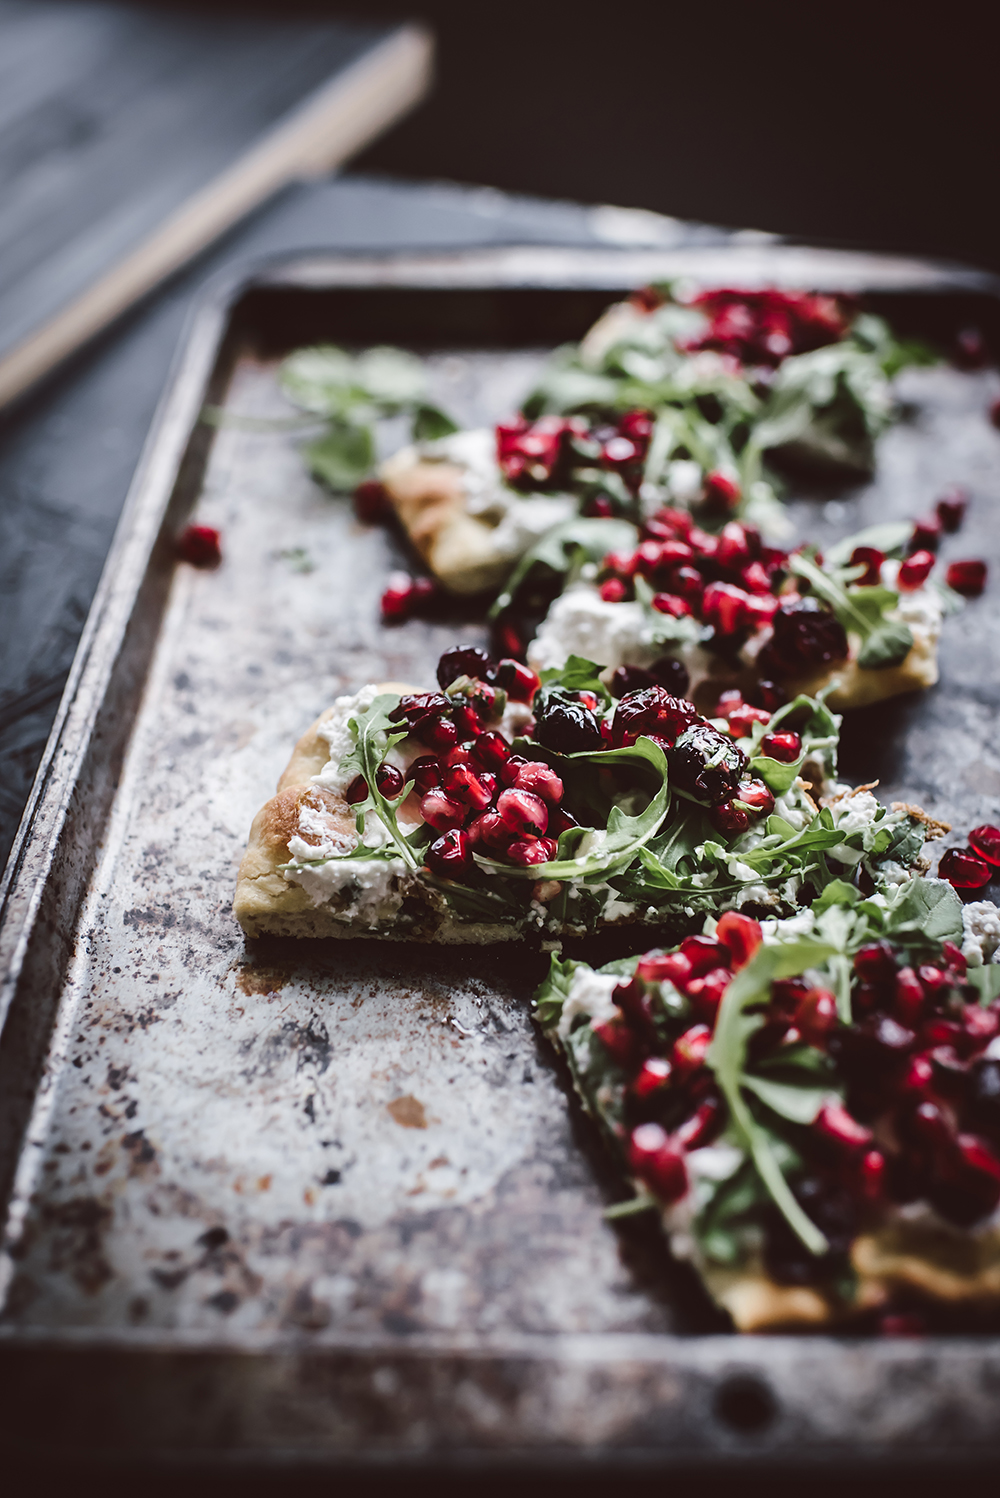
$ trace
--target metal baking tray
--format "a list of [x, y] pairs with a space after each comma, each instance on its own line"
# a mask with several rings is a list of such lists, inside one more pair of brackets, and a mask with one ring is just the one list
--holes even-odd
[[[387, 572], [404, 558], [397, 537], [356, 524], [348, 499], [327, 496], [305, 474], [294, 433], [200, 422], [207, 402], [250, 417], [286, 413], [274, 376], [278, 357], [303, 342], [398, 343], [425, 354], [435, 395], [464, 422], [492, 422], [514, 407], [549, 348], [581, 334], [602, 306], [636, 283], [687, 274], [707, 283], [769, 282], [858, 291], [904, 330], [942, 337], [976, 321], [1000, 344], [995, 282], [972, 272], [901, 259], [748, 243], [668, 253], [523, 248], [382, 257], [303, 256], [211, 290], [193, 317], [136, 475], [2, 890], [0, 1186], [7, 1209], [0, 1358], [0, 1447], [14, 1455], [304, 1462], [319, 1466], [497, 1464], [592, 1470], [629, 1461], [666, 1469], [993, 1459], [1000, 1451], [1000, 1341], [985, 1333], [912, 1340], [731, 1336], [648, 1221], [613, 1228], [601, 1218], [616, 1180], [527, 1015], [542, 958], [526, 951], [418, 949], [368, 942], [245, 942], [229, 911], [235, 874], [252, 814], [269, 795], [298, 732], [337, 694], [375, 678], [429, 680], [439, 652], [456, 637], [483, 638], [476, 621], [381, 627], [376, 606]], [[845, 732], [845, 769], [964, 827], [1000, 813], [1000, 758], [993, 731], [1000, 692], [1000, 610], [988, 596], [947, 624], [939, 689], [858, 715]], [[953, 480], [973, 489], [972, 518], [949, 552], [1000, 558], [1000, 434], [984, 419], [998, 376], [939, 366], [902, 377], [908, 416], [883, 439], [872, 484], [798, 492], [790, 510], [798, 531], [821, 541], [881, 517], [913, 515]], [[225, 560], [214, 573], [175, 564], [172, 539], [191, 511], [223, 531]]]

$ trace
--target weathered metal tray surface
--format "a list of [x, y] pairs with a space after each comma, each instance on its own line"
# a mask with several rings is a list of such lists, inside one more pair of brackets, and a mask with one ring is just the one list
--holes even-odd
[[[206, 398], [246, 415], [288, 414], [274, 377], [278, 355], [315, 338], [406, 343], [425, 354], [436, 395], [464, 421], [493, 421], [513, 407], [549, 347], [579, 333], [619, 288], [681, 271], [732, 283], [754, 278], [869, 290], [912, 330], [998, 322], [986, 279], [916, 263], [754, 245], [676, 255], [522, 250], [386, 260], [321, 258], [265, 269], [250, 286], [216, 289], [194, 320], [131, 494], [7, 879], [0, 949], [6, 1022], [0, 1047], [7, 1237], [0, 1438], [8, 1449], [296, 1455], [329, 1462], [447, 1460], [726, 1462], [996, 1454], [1000, 1344], [985, 1336], [911, 1342], [731, 1337], [648, 1223], [615, 1230], [601, 1219], [614, 1182], [527, 1016], [542, 958], [509, 949], [460, 951], [362, 943], [245, 943], [229, 912], [235, 874], [252, 813], [270, 793], [296, 735], [335, 695], [374, 678], [428, 680], [455, 624], [381, 628], [376, 604], [399, 543], [354, 522], [348, 500], [329, 497], [306, 477], [293, 433], [198, 425]], [[947, 625], [938, 690], [858, 717], [847, 734], [847, 769], [964, 827], [1000, 813], [1000, 755], [992, 734], [1000, 688], [1000, 609], [986, 600]], [[878, 478], [867, 487], [802, 496], [791, 508], [798, 531], [820, 539], [924, 508], [947, 482], [966, 482], [975, 494], [970, 523], [951, 551], [1000, 561], [1000, 436], [983, 417], [998, 377], [937, 367], [903, 377], [910, 415], [882, 440]], [[191, 509], [223, 532], [226, 561], [216, 573], [174, 566], [170, 537]]]

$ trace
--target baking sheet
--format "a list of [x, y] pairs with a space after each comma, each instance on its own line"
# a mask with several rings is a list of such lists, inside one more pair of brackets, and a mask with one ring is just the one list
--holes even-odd
[[[434, 395], [464, 423], [495, 421], [516, 403], [558, 328], [582, 332], [600, 299], [653, 273], [633, 257], [561, 253], [561, 281], [548, 263], [513, 250], [505, 264], [464, 256], [465, 276], [409, 261], [410, 293], [361, 292], [407, 274], [406, 264], [306, 263], [273, 272], [243, 300], [215, 299], [195, 325], [138, 482], [7, 891], [8, 1020], [0, 1052], [0, 1077], [22, 1074], [6, 1108], [12, 1130], [29, 1091], [32, 1056], [47, 1052], [12, 1184], [1, 1357], [58, 1382], [83, 1360], [152, 1391], [197, 1360], [219, 1406], [165, 1428], [150, 1399], [128, 1436], [68, 1421], [66, 1442], [193, 1440], [211, 1450], [249, 1378], [270, 1413], [240, 1428], [247, 1450], [301, 1442], [333, 1459], [380, 1449], [583, 1453], [625, 1447], [723, 1460], [749, 1439], [759, 1460], [786, 1452], [887, 1451], [917, 1435], [927, 1448], [993, 1449], [988, 1392], [1000, 1363], [994, 1339], [904, 1344], [732, 1338], [648, 1222], [612, 1229], [600, 1214], [616, 1183], [526, 1014], [544, 960], [523, 951], [413, 950], [375, 943], [245, 942], [228, 909], [247, 829], [303, 727], [338, 694], [378, 678], [426, 682], [457, 625], [380, 626], [377, 599], [401, 552], [394, 536], [356, 524], [348, 499], [329, 497], [306, 476], [293, 434], [195, 426], [206, 392], [245, 416], [288, 414], [274, 377], [279, 352], [330, 321], [360, 342], [411, 342], [426, 356]], [[937, 691], [859, 715], [846, 734], [845, 769], [964, 828], [1000, 814], [1000, 755], [993, 746], [1000, 612], [986, 599], [947, 623]], [[938, 367], [901, 378], [908, 418], [882, 439], [875, 483], [796, 500], [792, 523], [819, 543], [878, 519], [924, 511], [947, 482], [967, 483], [975, 496], [969, 523], [944, 554], [999, 557], [1000, 435], [983, 418], [998, 377]], [[225, 561], [215, 573], [171, 565], [168, 533], [193, 505], [197, 519], [223, 530]], [[327, 1423], [304, 1413], [303, 1368], [320, 1366], [328, 1383], [316, 1409], [339, 1408], [358, 1378], [383, 1414]], [[930, 321], [959, 317], [970, 290], [923, 272]], [[16, 1441], [25, 1428], [21, 1399], [0, 1416], [0, 1434]], [[816, 1380], [839, 1387], [834, 1407], [816, 1408]], [[954, 1380], [971, 1390], [955, 1424]], [[451, 335], [429, 348], [428, 322]], [[860, 1394], [882, 1380], [882, 1403]]]

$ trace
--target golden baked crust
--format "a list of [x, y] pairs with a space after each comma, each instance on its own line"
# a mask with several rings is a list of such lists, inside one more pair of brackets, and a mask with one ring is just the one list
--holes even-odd
[[437, 578], [451, 592], [468, 595], [500, 587], [511, 568], [509, 556], [498, 556], [493, 540], [494, 525], [488, 519], [467, 514], [463, 469], [458, 464], [422, 458], [410, 447], [383, 463], [379, 475], [401, 522], [417, 552]]

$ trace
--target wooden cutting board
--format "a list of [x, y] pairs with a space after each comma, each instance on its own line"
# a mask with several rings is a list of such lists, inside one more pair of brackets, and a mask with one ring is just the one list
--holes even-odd
[[421, 27], [244, 20], [59, 0], [0, 0], [0, 407], [15, 398], [162, 280], [289, 181], [333, 170], [418, 102], [430, 84], [432, 41]]

